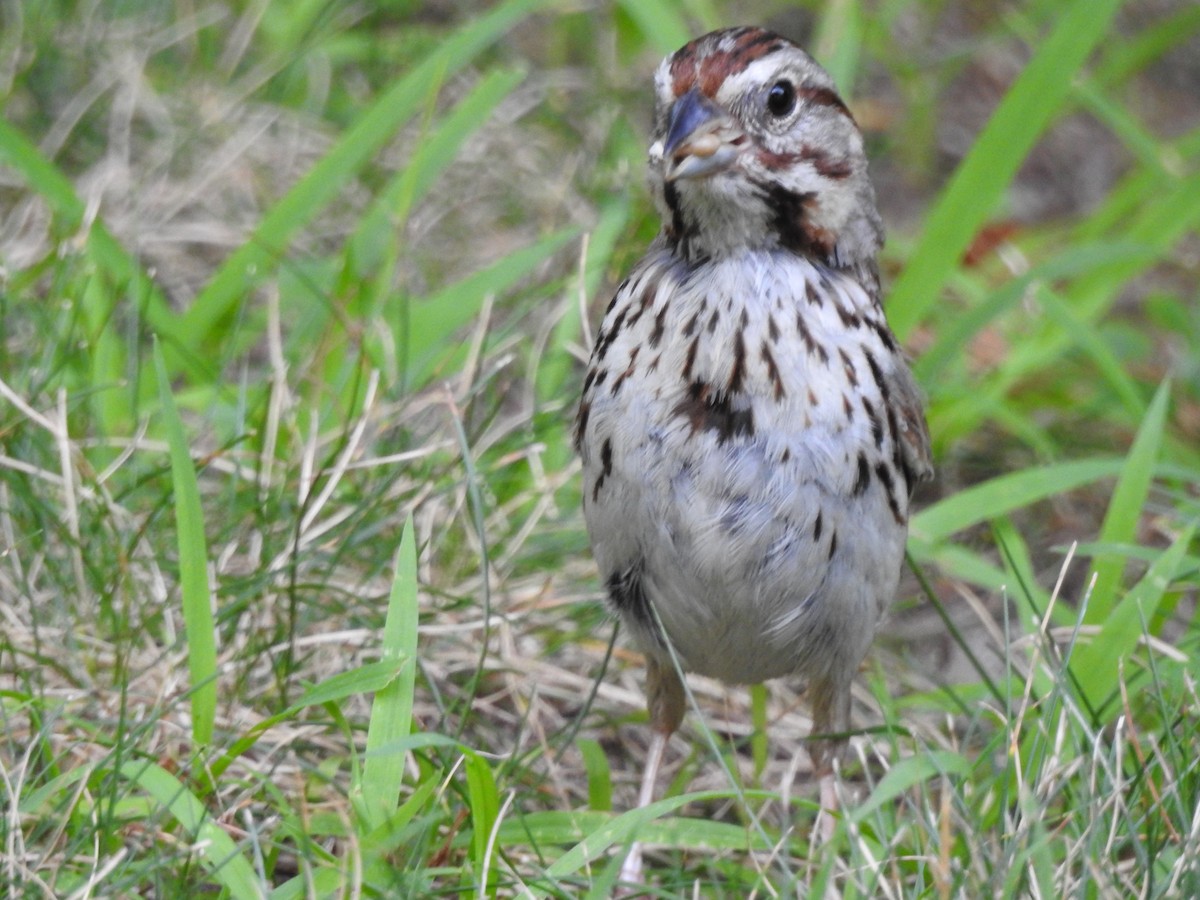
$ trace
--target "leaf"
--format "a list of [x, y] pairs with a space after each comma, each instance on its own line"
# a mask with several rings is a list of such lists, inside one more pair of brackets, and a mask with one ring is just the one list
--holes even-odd
[[[1082, 692], [1094, 709], [1100, 709], [1116, 695], [1121, 663], [1135, 648], [1177, 574], [1196, 530], [1196, 524], [1190, 524], [1174, 542], [1151, 566], [1143, 577], [1104, 619], [1100, 632], [1091, 642], [1078, 647], [1070, 660], [1070, 668]], [[1090, 607], [1086, 618], [1092, 619]]]
[[1096, 68], [1094, 76], [1098, 83], [1109, 86], [1123, 82], [1139, 71], [1159, 60], [1176, 46], [1187, 42], [1191, 36], [1200, 31], [1200, 5], [1182, 4], [1178, 9], [1145, 25], [1137, 34], [1112, 42], [1107, 46], [1105, 58]]
[[407, 659], [386, 659], [363, 665], [354, 669], [334, 675], [308, 689], [294, 704], [283, 711], [257, 722], [218, 759], [212, 762], [210, 767], [214, 779], [218, 779], [230, 764], [256, 744], [262, 735], [273, 726], [294, 716], [298, 711], [307, 707], [339, 702], [351, 696], [380, 691], [395, 681], [405, 667]]
[[87, 221], [87, 205], [78, 195], [71, 181], [16, 128], [0, 117], [0, 163], [6, 163], [21, 176], [27, 185], [39, 194], [68, 229], [75, 230], [87, 228], [85, 239], [89, 257], [114, 285], [118, 285], [141, 302], [141, 311], [152, 330], [174, 345], [182, 342], [178, 319], [170, 309], [165, 298], [136, 260], [112, 235], [100, 220]]
[[224, 319], [256, 280], [277, 267], [293, 236], [325, 207], [418, 109], [430, 94], [449, 75], [467, 65], [477, 53], [526, 16], [543, 4], [544, 0], [508, 0], [485, 13], [451, 37], [379, 96], [320, 161], [268, 212], [245, 243], [230, 255], [194, 300], [183, 318], [183, 331], [194, 342], [204, 344], [215, 326]]
[[920, 542], [935, 543], [969, 527], [1026, 506], [1034, 502], [1119, 473], [1124, 461], [1117, 459], [1093, 459], [1048, 465], [1000, 476], [957, 493], [935, 504], [913, 517], [910, 530]]
[[860, 823], [879, 808], [892, 803], [903, 793], [935, 776], [952, 775], [967, 777], [971, 774], [971, 763], [961, 754], [950, 751], [932, 751], [904, 759], [896, 763], [879, 782], [866, 800], [846, 813], [852, 821]]
[[403, 782], [406, 753], [396, 751], [394, 745], [405, 740], [410, 735], [415, 681], [418, 623], [417, 562], [413, 521], [410, 513], [405, 524], [395, 562], [395, 573], [386, 616], [381, 651], [381, 662], [400, 663], [397, 678], [377, 690], [372, 705], [366, 740], [366, 753], [356, 794], [366, 812], [369, 828], [379, 827], [396, 811]]
[[[1041, 618], [1049, 605], [1050, 596], [1038, 583], [1036, 569], [1024, 537], [1008, 517], [998, 517], [993, 523], [993, 532], [996, 545], [1000, 550], [1005, 563], [1008, 594], [1015, 600], [1021, 623], [1020, 632], [1025, 635], [1035, 634], [1039, 628]], [[1062, 624], [1068, 624], [1073, 621], [1071, 612], [1065, 605], [1056, 603], [1053, 611], [1059, 616], [1054, 620]]]
[[512, 253], [483, 270], [476, 272], [424, 299], [411, 301], [408, 310], [409, 322], [407, 348], [409, 383], [411, 387], [419, 387], [428, 379], [436, 362], [444, 353], [449, 337], [479, 313], [485, 297], [502, 293], [528, 274], [576, 234], [575, 228], [568, 228]]
[[362, 218], [353, 237], [354, 256], [360, 268], [365, 271], [372, 267], [373, 247], [381, 241], [394, 248], [397, 243], [396, 227], [405, 221], [412, 207], [424, 197], [438, 177], [455, 158], [461, 146], [469, 136], [483, 126], [500, 103], [524, 78], [522, 71], [498, 70], [484, 75], [465, 97], [460, 100], [435, 128], [424, 134], [416, 150], [403, 169], [380, 191]]
[[[569, 349], [572, 344], [578, 341], [581, 330], [580, 303], [575, 301], [575, 292], [569, 288], [570, 299], [559, 321], [555, 326], [546, 350], [545, 358], [537, 370], [537, 389], [539, 402], [545, 403], [562, 396], [564, 386], [573, 375], [576, 362]], [[586, 266], [579, 289], [586, 299], [594, 298], [610, 263], [613, 252], [622, 231], [629, 222], [630, 205], [627, 199], [619, 198], [605, 206], [588, 238]]]
[[1131, 415], [1133, 421], [1137, 421], [1146, 412], [1144, 399], [1133, 377], [1126, 372], [1122, 362], [1106, 341], [1098, 324], [1081, 319], [1055, 292], [1041, 284], [1036, 295], [1048, 322], [1056, 323], [1065, 335], [1069, 335], [1084, 354], [1090, 358], [1098, 373], [1109, 382], [1114, 396], [1122, 401]]
[[488, 874], [486, 890], [490, 893], [495, 887], [496, 868], [489, 865], [488, 851], [493, 829], [499, 814], [500, 802], [494, 777], [487, 760], [473, 752], [464, 756], [464, 766], [468, 788], [468, 801], [472, 823], [472, 854], [477, 878], [486, 870]]
[[[608, 819], [585, 833], [577, 844], [565, 853], [546, 870], [547, 877], [558, 879], [571, 876], [608, 851], [609, 847], [631, 841], [635, 836], [645, 841], [693, 850], [742, 849], [759, 844], [754, 833], [741, 826], [694, 820], [654, 821], [664, 814], [675, 811], [688, 803], [719, 799], [725, 800], [740, 796], [734, 791], [707, 791], [679, 795], [649, 804]], [[581, 821], [591, 821], [577, 814], [569, 814]], [[745, 796], [759, 796], [761, 792], [745, 792]]]
[[677, 11], [674, 4], [662, 2], [658, 0], [618, 0], [619, 4], [636, 24], [644, 36], [661, 54], [665, 55], [673, 52], [691, 40], [693, 36], [690, 28]]
[[1025, 273], [1007, 281], [988, 295], [983, 301], [960, 313], [939, 327], [934, 344], [914, 361], [913, 371], [920, 381], [935, 390], [944, 370], [955, 360], [962, 358], [963, 349], [984, 327], [1021, 302], [1031, 285], [1066, 279], [1119, 264], [1134, 263], [1148, 265], [1160, 258], [1161, 252], [1155, 248], [1123, 242], [1102, 242], [1074, 244], [1060, 254]]
[[[1133, 543], [1142, 516], [1162, 444], [1170, 393], [1168, 382], [1164, 382], [1157, 391], [1148, 409], [1128, 454], [1105, 515], [1099, 538], [1100, 543]], [[1104, 622], [1111, 610], [1127, 558], [1117, 553], [1106, 553], [1097, 557], [1094, 563], [1095, 578], [1085, 618], [1086, 624]]]
[[265, 890], [252, 865], [239, 851], [227, 832], [212, 819], [203, 803], [176, 778], [158, 765], [148, 762], [126, 762], [117, 770], [120, 775], [143, 789], [184, 828], [192, 840], [193, 848], [205, 866], [229, 893], [239, 900], [257, 900], [265, 895]]
[[213, 600], [208, 575], [208, 556], [198, 484], [182, 422], [174, 402], [160, 345], [155, 341], [154, 356], [162, 418], [169, 448], [180, 573], [180, 582], [191, 690], [192, 737], [198, 748], [211, 744], [214, 730], [217, 695], [217, 657], [215, 629], [212, 610]]
[[611, 772], [607, 756], [599, 743], [591, 739], [580, 739], [577, 743], [583, 762], [588, 788], [588, 809], [595, 811], [610, 811], [612, 807], [612, 793]]
[[977, 232], [989, 217], [1029, 151], [1068, 99], [1077, 71], [1104, 36], [1121, 0], [1075, 0], [1058, 16], [1056, 26], [1015, 81], [940, 196], [928, 219], [921, 240], [892, 290], [888, 306], [889, 319], [896, 335], [902, 339], [939, 303], [943, 286]]
[[812, 44], [812, 53], [830, 75], [842, 96], [848, 98], [854, 97], [855, 77], [858, 73], [864, 25], [862, 8], [856, 0], [833, 0], [825, 3]]
[[334, 675], [311, 687], [286, 711], [286, 715], [293, 715], [302, 708], [333, 702], [339, 702], [352, 696], [383, 691], [395, 683], [413, 661], [411, 656], [399, 657], [388, 657]]

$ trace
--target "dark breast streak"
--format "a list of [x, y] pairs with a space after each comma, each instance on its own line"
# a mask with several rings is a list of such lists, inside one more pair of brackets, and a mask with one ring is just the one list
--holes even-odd
[[735, 407], [735, 395], [724, 392], [701, 380], [692, 382], [684, 399], [679, 402], [674, 409], [674, 414], [687, 420], [693, 433], [708, 431], [715, 433], [719, 444], [723, 444], [734, 438], [754, 436], [755, 426], [752, 411], [747, 404], [742, 408]]

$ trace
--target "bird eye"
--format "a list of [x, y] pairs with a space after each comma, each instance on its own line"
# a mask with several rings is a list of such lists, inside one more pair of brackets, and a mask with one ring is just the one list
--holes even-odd
[[795, 88], [791, 82], [785, 79], [777, 82], [769, 89], [767, 97], [767, 106], [770, 113], [778, 119], [790, 114], [795, 107], [796, 97]]

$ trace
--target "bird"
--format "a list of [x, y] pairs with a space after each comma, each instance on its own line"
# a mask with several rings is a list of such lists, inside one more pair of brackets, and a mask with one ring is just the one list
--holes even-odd
[[[851, 683], [899, 586], [912, 490], [934, 473], [922, 394], [884, 315], [877, 258], [884, 236], [861, 133], [829, 74], [797, 44], [766, 29], [748, 26], [718, 30], [695, 39], [664, 59], [654, 76], [655, 106], [647, 179], [663, 227], [615, 292], [596, 333], [576, 417], [574, 442], [582, 463], [583, 515], [608, 602], [645, 656], [647, 704], [652, 736], [637, 805], [650, 804], [668, 739], [679, 728], [687, 705], [678, 667], [737, 686], [789, 676], [805, 678], [812, 709], [811, 757], [823, 808], [834, 806], [833, 766], [849, 731]], [[636, 843], [627, 856], [621, 878], [641, 880], [641, 849]]]

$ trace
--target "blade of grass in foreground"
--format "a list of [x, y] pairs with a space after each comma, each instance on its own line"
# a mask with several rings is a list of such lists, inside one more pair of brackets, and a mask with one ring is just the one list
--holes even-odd
[[855, 824], [864, 822], [879, 809], [892, 803], [912, 788], [937, 776], [951, 775], [958, 778], [969, 778], [972, 767], [970, 761], [960, 753], [946, 750], [933, 750], [928, 752], [898, 761], [880, 780], [867, 799], [847, 811], [847, 815]]
[[[553, 879], [569, 878], [596, 861], [611, 848], [632, 840], [635, 836], [649, 843], [660, 843], [702, 852], [711, 852], [716, 849], [766, 849], [767, 845], [751, 831], [736, 825], [698, 819], [661, 819], [664, 815], [676, 811], [688, 803], [730, 799], [739, 796], [737, 792], [723, 791], [701, 791], [659, 800], [645, 807], [630, 810], [617, 816], [584, 813], [546, 814], [543, 821], [564, 823], [577, 822], [599, 823], [545, 870], [546, 876]], [[766, 798], [765, 792], [748, 791], [746, 797]], [[525, 817], [519, 824], [527, 834], [530, 817]], [[543, 891], [534, 891], [533, 896], [548, 896]]]
[[[1168, 382], [1164, 382], [1158, 389], [1138, 431], [1109, 504], [1098, 541], [1105, 544], [1133, 543], [1150, 488], [1163, 439], [1170, 391]], [[1097, 558], [1094, 565], [1096, 579], [1090, 597], [1085, 619], [1088, 624], [1104, 622], [1112, 608], [1127, 558], [1121, 554], [1109, 553]]]
[[[1115, 697], [1121, 676], [1121, 665], [1145, 632], [1146, 625], [1155, 615], [1172, 581], [1177, 575], [1196, 530], [1195, 524], [1187, 526], [1175, 541], [1151, 566], [1144, 576], [1108, 614], [1098, 634], [1090, 643], [1077, 648], [1070, 662], [1071, 670], [1093, 709], [1103, 710], [1105, 703]], [[1104, 718], [1108, 719], [1117, 708], [1110, 705]], [[1093, 618], [1089, 608], [1087, 618]]]
[[964, 529], [1090, 482], [1118, 474], [1124, 462], [1119, 459], [1092, 459], [1049, 465], [1003, 475], [959, 492], [933, 505], [913, 518], [911, 530], [921, 541], [934, 543]]
[[120, 775], [139, 786], [180, 823], [192, 839], [192, 848], [216, 880], [237, 900], [259, 900], [266, 892], [249, 861], [240, 853], [230, 836], [211, 816], [203, 803], [174, 776], [156, 764], [145, 762], [127, 762], [119, 768]]
[[1058, 19], [1057, 24], [1005, 96], [940, 197], [928, 219], [920, 243], [893, 288], [888, 303], [889, 321], [901, 340], [938, 303], [946, 279], [983, 223], [991, 213], [1031, 148], [1069, 96], [1076, 72], [1105, 34], [1121, 0], [1075, 0]]
[[[478, 754], [466, 754], [462, 760], [467, 782], [468, 796], [472, 825], [472, 856], [474, 861], [476, 879], [480, 881], [480, 897], [485, 890], [489, 896], [494, 896], [496, 877], [496, 868], [490, 865], [490, 851], [494, 853], [493, 833], [500, 810], [500, 801], [494, 775], [488, 761]], [[486, 878], [481, 877], [486, 872]]]
[[217, 654], [208, 569], [208, 555], [197, 479], [181, 419], [175, 405], [160, 346], [157, 340], [154, 345], [154, 356], [163, 423], [169, 447], [179, 559], [180, 580], [191, 689], [192, 737], [197, 749], [212, 744], [217, 696], [216, 664]]
[[395, 679], [377, 691], [372, 705], [366, 740], [366, 751], [360, 783], [352, 795], [365, 813], [369, 829], [382, 825], [397, 808], [404, 775], [405, 754], [395, 749], [410, 733], [415, 681], [418, 620], [417, 563], [413, 521], [410, 513], [405, 525], [395, 564], [395, 573], [386, 616], [381, 651], [382, 660], [402, 660], [402, 668]]
[[294, 717], [301, 710], [307, 707], [340, 702], [351, 696], [382, 691], [399, 677], [405, 665], [404, 660], [390, 658], [375, 661], [350, 670], [338, 673], [312, 686], [290, 707], [258, 722], [232, 744], [223, 755], [210, 763], [209, 768], [214, 780], [218, 780], [231, 764], [257, 744], [262, 735], [278, 724]]

